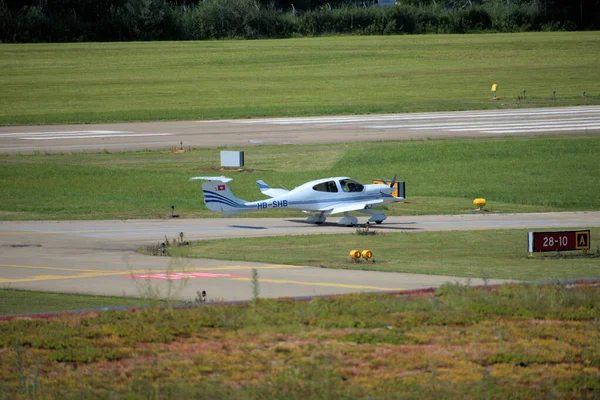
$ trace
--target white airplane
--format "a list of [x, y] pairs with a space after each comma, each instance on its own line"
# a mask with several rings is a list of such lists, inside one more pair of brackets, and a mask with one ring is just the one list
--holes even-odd
[[368, 184], [364, 185], [348, 177], [336, 177], [314, 180], [303, 184], [291, 190], [272, 188], [261, 180], [256, 181], [260, 191], [271, 199], [249, 202], [235, 197], [227, 185], [232, 179], [224, 176], [216, 177], [192, 177], [189, 181], [202, 180], [207, 181], [202, 184], [205, 204], [210, 210], [220, 212], [225, 216], [241, 213], [269, 209], [289, 209], [300, 210], [306, 213], [314, 213], [309, 216], [306, 221], [317, 224], [324, 223], [328, 215], [343, 213], [344, 217], [336, 222], [341, 225], [352, 226], [358, 224], [358, 218], [348, 215], [351, 210], [371, 215], [369, 223], [375, 222], [379, 224], [387, 218], [383, 212], [371, 210], [371, 208], [388, 203], [403, 201], [404, 197], [395, 197], [391, 194], [395, 191], [396, 175], [389, 186], [385, 184]]

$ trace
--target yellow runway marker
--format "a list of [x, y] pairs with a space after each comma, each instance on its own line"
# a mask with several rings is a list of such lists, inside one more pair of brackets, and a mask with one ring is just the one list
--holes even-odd
[[[390, 291], [399, 291], [408, 290], [405, 288], [389, 288], [372, 286], [362, 285], [339, 284], [335, 283], [312, 282], [285, 280], [265, 279], [259, 278], [257, 282], [262, 283], [264, 282], [269, 283], [292, 284], [312, 286], [335, 287], [353, 289], [365, 289], [369, 290]], [[251, 278], [231, 278], [231, 280], [251, 281]]]

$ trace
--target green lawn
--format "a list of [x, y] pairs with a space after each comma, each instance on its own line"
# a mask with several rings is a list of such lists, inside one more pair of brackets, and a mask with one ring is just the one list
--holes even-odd
[[[600, 137], [596, 135], [527, 137], [464, 140], [460, 139], [340, 144], [323, 146], [258, 146], [245, 149], [246, 173], [224, 173], [234, 178], [230, 185], [236, 196], [250, 201], [264, 198], [256, 186], [256, 180], [261, 179], [275, 187], [282, 185], [290, 189], [309, 180], [330, 176], [346, 175], [365, 182], [378, 178], [391, 178], [395, 172], [406, 183], [407, 201], [387, 207], [386, 212], [391, 215], [462, 213], [473, 210], [472, 199], [483, 196], [488, 202], [487, 208], [494, 212], [527, 212], [600, 209], [600, 163], [594, 162], [600, 153]], [[204, 207], [200, 182], [188, 182], [189, 177], [208, 174], [214, 175], [219, 165], [219, 152], [211, 149], [198, 149], [186, 154], [155, 151], [110, 154], [22, 155], [0, 155], [0, 220], [23, 220], [160, 218], [169, 214], [171, 204], [182, 217], [215, 217], [219, 216]], [[303, 216], [299, 211], [270, 211], [246, 214], [250, 216]]]
[[[514, 107], [591, 104], [600, 104], [600, 81], [597, 74], [600, 61], [600, 32], [545, 32], [538, 33], [447, 35], [351, 36], [251, 41], [233, 40], [215, 41], [59, 44], [0, 44], [0, 125], [18, 124], [77, 123], [112, 121], [240, 118], [252, 117], [479, 109]], [[493, 83], [499, 84], [498, 101], [492, 101], [490, 88]], [[526, 101], [516, 101], [524, 88], [528, 92]], [[588, 92], [586, 100], [581, 97], [584, 90]], [[558, 99], [550, 100], [553, 90]]]
[[[600, 228], [591, 228], [590, 256], [584, 257], [581, 251], [557, 253], [536, 253], [532, 258], [527, 255], [527, 230], [504, 230], [394, 233], [383, 228], [373, 227], [380, 234], [371, 236], [342, 234], [336, 235], [317, 235], [216, 240], [195, 242], [189, 247], [171, 248], [168, 252], [174, 256], [265, 262], [269, 263], [313, 266], [329, 268], [369, 270], [421, 274], [432, 274], [472, 278], [490, 278], [526, 281], [547, 281], [580, 278], [599, 278], [600, 271]], [[355, 249], [361, 251], [367, 249], [373, 253], [374, 262], [353, 262], [348, 254]], [[584, 226], [572, 229], [589, 229]]]

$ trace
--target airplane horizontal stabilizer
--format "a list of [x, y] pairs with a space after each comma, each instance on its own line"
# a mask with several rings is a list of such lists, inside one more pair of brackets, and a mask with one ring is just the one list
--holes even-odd
[[217, 177], [211, 176], [213, 177], [210, 176], [206, 177], [193, 177], [189, 179], [190, 181], [199, 180], [212, 181], [216, 181], [226, 183], [231, 181], [234, 179], [223, 176]]
[[278, 196], [283, 195], [289, 192], [288, 190], [276, 188], [272, 188], [262, 180], [257, 180], [257, 184], [261, 192], [262, 193], [270, 197], [274, 197]]

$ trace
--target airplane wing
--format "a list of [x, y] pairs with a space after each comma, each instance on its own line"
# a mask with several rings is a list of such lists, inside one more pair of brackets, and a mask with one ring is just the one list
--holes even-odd
[[274, 197], [288, 193], [289, 191], [284, 189], [272, 188], [262, 180], [258, 180], [257, 183], [261, 193], [270, 197]]
[[328, 211], [329, 214], [336, 214], [345, 212], [361, 210], [366, 208], [368, 206], [384, 203], [383, 199], [374, 199], [376, 200], [362, 201], [364, 202], [343, 203], [335, 204], [331, 206], [325, 207], [318, 211]]

